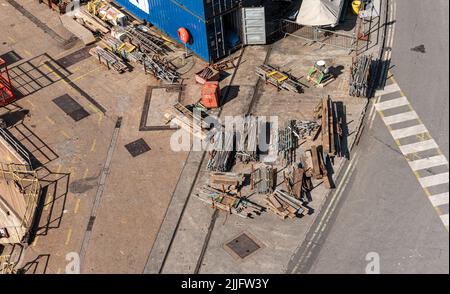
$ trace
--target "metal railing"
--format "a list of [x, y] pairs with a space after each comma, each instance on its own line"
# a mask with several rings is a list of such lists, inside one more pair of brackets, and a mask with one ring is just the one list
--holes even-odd
[[327, 45], [351, 51], [355, 51], [357, 48], [357, 38], [355, 33], [351, 34], [348, 34], [331, 30], [325, 29], [318, 27], [304, 26], [300, 25], [293, 21], [287, 20], [281, 20], [281, 30], [284, 36], [291, 36], [302, 39], [309, 42], [313, 42], [325, 45]]
[[33, 169], [31, 161], [31, 159], [28, 152], [7, 132], [2, 128], [0, 126], [0, 136], [3, 137], [12, 148], [27, 162], [28, 166], [28, 170], [32, 170]]

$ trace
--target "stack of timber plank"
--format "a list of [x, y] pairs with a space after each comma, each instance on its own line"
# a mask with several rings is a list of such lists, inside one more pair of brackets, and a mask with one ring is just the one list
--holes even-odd
[[211, 172], [210, 175], [210, 186], [216, 188], [220, 188], [223, 190], [234, 191], [238, 192], [237, 191], [242, 185], [244, 181], [244, 177], [243, 174], [239, 173], [225, 172]]
[[321, 125], [322, 133], [323, 151], [329, 155], [334, 156], [336, 152], [335, 143], [335, 119], [333, 103], [330, 97], [324, 98], [322, 100], [322, 127]]
[[282, 219], [291, 218], [291, 219], [299, 216], [303, 214], [304, 210], [302, 207], [302, 203], [297, 199], [289, 195], [287, 192], [277, 189], [274, 193], [268, 196], [264, 199], [269, 210], [270, 211]]

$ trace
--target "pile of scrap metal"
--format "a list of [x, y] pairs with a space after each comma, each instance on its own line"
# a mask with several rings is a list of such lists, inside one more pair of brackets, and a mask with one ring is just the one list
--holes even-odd
[[194, 115], [194, 112], [186, 107], [179, 103], [177, 103], [165, 111], [167, 112], [163, 116], [167, 119], [166, 123], [170, 122], [187, 131], [194, 136], [198, 137], [199, 139], [204, 140], [207, 138], [207, 133], [206, 129], [208, 129], [209, 125], [201, 119], [200, 115]]
[[237, 55], [236, 57], [232, 57], [221, 61], [212, 65], [212, 68], [219, 72], [222, 71], [229, 70], [235, 68], [236, 68], [237, 64], [238, 63], [236, 63], [239, 58]]
[[[255, 215], [260, 215], [260, 213], [264, 211], [264, 207], [248, 200], [247, 198], [239, 196], [239, 189], [241, 188], [244, 178], [242, 174], [232, 173], [213, 173], [210, 177], [210, 185], [206, 184], [199, 189], [195, 195], [201, 200], [211, 205], [212, 209], [217, 209], [225, 211], [231, 214], [235, 214], [244, 218], [251, 218]], [[220, 188], [216, 188], [215, 186], [220, 186]]]
[[240, 160], [240, 161], [245, 163], [258, 161], [258, 155], [257, 151], [258, 145], [258, 122], [254, 117], [248, 116], [244, 118], [244, 122], [241, 126], [241, 128], [238, 133], [237, 140], [238, 146], [236, 152], [236, 159]]
[[135, 26], [129, 25], [125, 29], [126, 36], [132, 44], [138, 47], [143, 53], [150, 54], [167, 55], [168, 48], [164, 44], [165, 41], [161, 38], [151, 33], [148, 28], [142, 25]]
[[225, 172], [230, 170], [234, 162], [234, 156], [235, 152], [234, 147], [234, 141], [235, 135], [234, 131], [219, 130], [215, 133], [212, 144], [213, 148], [209, 153], [209, 159], [207, 165], [207, 169], [210, 171], [218, 171]]
[[299, 145], [299, 141], [300, 137], [298, 128], [295, 120], [290, 120], [286, 127], [278, 130], [278, 153], [283, 155], [283, 159], [287, 164], [291, 164], [296, 161], [296, 150]]
[[113, 26], [125, 26], [128, 21], [128, 17], [118, 9], [105, 0], [92, 0], [87, 3], [86, 8], [89, 13], [94, 16], [99, 18], [103, 21]]
[[181, 84], [182, 80], [180, 75], [173, 64], [165, 58], [162, 58], [158, 55], [155, 54], [150, 56], [145, 56], [143, 61], [144, 69], [146, 73], [150, 72], [158, 79], [162, 80], [168, 84]]
[[272, 194], [268, 196], [264, 199], [266, 203], [269, 210], [270, 211], [278, 216], [282, 219], [291, 218], [295, 218], [301, 216], [305, 210], [302, 207], [302, 202], [299, 200], [293, 197], [286, 192], [280, 189], [276, 189]]
[[298, 82], [296, 78], [292, 77], [290, 74], [281, 71], [270, 65], [264, 64], [256, 67], [256, 73], [259, 77], [263, 79], [266, 84], [268, 83], [274, 86], [279, 90], [284, 90], [291, 91], [297, 93], [301, 93], [302, 89], [302, 85]]
[[220, 77], [220, 72], [216, 70], [210, 66], [207, 66], [195, 74], [195, 78], [196, 82], [200, 84], [204, 84], [209, 81], [218, 81]]
[[117, 71], [117, 72], [122, 73], [128, 70], [128, 66], [117, 56], [111, 52], [100, 47], [101, 46], [97, 46], [95, 47], [90, 49], [89, 52], [92, 55], [97, 57], [100, 63], [102, 63], [106, 65], [108, 69], [112, 68]]
[[255, 169], [252, 164], [251, 183], [251, 190], [256, 190], [260, 194], [265, 194], [272, 193], [276, 187], [277, 169], [270, 165], [263, 165]]
[[372, 56], [363, 55], [358, 57], [354, 58], [351, 71], [349, 94], [350, 96], [363, 97], [369, 97], [369, 84], [370, 74], [372, 62]]
[[91, 31], [95, 34], [102, 35], [106, 34], [110, 31], [109, 26], [109, 24], [108, 24], [95, 15], [90, 13], [86, 10], [86, 6], [82, 6], [78, 9], [74, 9], [74, 10], [67, 13], [65, 13], [76, 19], [76, 21]]
[[320, 123], [314, 120], [298, 120], [300, 121], [296, 121], [296, 129], [298, 133], [299, 138], [303, 140], [307, 139], [312, 140], [312, 141], [316, 139], [320, 131], [321, 125]]

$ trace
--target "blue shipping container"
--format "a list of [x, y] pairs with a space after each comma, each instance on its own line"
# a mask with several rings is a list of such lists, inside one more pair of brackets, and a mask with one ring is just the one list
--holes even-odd
[[119, 4], [135, 16], [150, 23], [175, 40], [180, 41], [178, 37], [178, 29], [182, 27], [186, 28], [190, 35], [190, 41], [187, 47], [192, 51], [203, 59], [209, 62], [213, 62], [229, 54], [232, 49], [230, 46], [240, 43], [240, 38], [235, 36], [240, 36], [240, 20], [238, 7], [241, 0], [114, 0]]

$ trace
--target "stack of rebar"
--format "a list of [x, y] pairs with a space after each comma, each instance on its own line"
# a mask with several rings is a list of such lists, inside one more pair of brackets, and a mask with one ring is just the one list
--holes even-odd
[[128, 68], [126, 64], [121, 61], [119, 57], [112, 53], [104, 49], [99, 46], [92, 48], [89, 52], [90, 54], [98, 57], [99, 61], [105, 64], [108, 68], [108, 69], [111, 67], [118, 72], [121, 73], [127, 70]]
[[218, 132], [215, 137], [215, 141], [213, 147], [214, 147], [210, 154], [210, 157], [207, 164], [207, 169], [210, 171], [215, 171], [226, 172], [230, 170], [233, 163], [234, 153], [233, 144], [234, 146], [234, 132]]
[[296, 120], [290, 120], [287, 127], [278, 130], [278, 152], [283, 154], [283, 160], [288, 164], [292, 164], [296, 159], [295, 152], [299, 145], [299, 131], [296, 124]]
[[349, 92], [350, 96], [363, 97], [367, 97], [369, 92], [369, 75], [372, 62], [372, 55], [365, 55], [358, 57], [354, 60], [351, 73], [350, 82]]
[[132, 44], [137, 46], [142, 52], [147, 53], [153, 53], [161, 55], [166, 55], [164, 44], [164, 40], [148, 32], [145, 32], [136, 27], [132, 26], [128, 26], [126, 29], [127, 36], [130, 38]]
[[156, 55], [147, 56], [144, 58], [143, 63], [145, 72], [151, 72], [156, 78], [161, 80], [169, 84], [177, 84], [181, 82], [180, 74], [176, 71], [175, 67], [168, 61], [166, 59], [162, 58], [155, 54]]
[[247, 163], [251, 161], [258, 161], [257, 146], [257, 120], [253, 117], [249, 116], [245, 118], [243, 126], [239, 134], [239, 141], [238, 148], [236, 154], [236, 158], [242, 162]]

